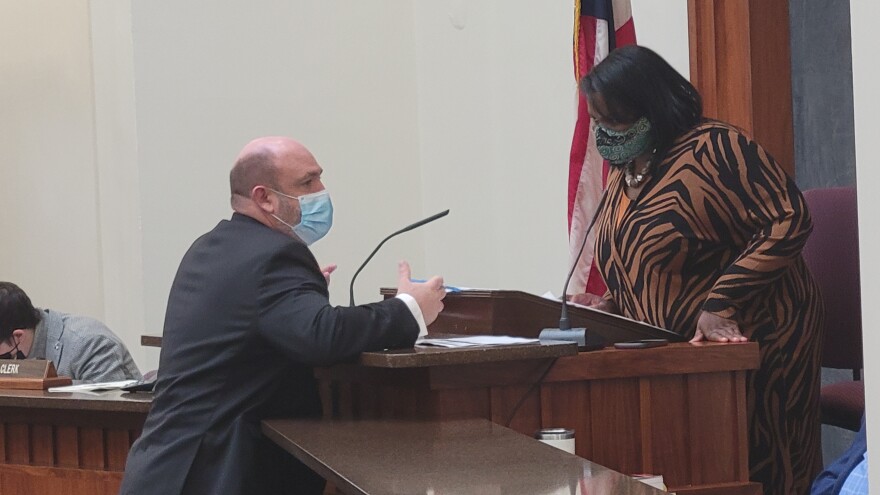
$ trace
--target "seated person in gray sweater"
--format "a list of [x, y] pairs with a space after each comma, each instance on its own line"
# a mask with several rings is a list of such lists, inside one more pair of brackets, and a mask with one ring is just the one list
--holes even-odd
[[140, 380], [142, 376], [124, 344], [113, 332], [102, 323], [94, 319], [57, 312], [52, 310], [35, 308], [26, 293], [14, 283], [0, 281], [0, 359], [45, 359], [53, 362], [59, 376], [69, 376], [76, 383], [87, 383], [117, 381], [132, 379]]

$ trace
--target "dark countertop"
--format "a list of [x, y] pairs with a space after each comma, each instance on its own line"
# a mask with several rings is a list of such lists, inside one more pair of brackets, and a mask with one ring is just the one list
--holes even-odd
[[359, 420], [353, 421], [303, 420], [269, 420], [263, 422], [263, 432], [273, 441], [318, 472], [347, 494], [473, 494], [502, 493], [507, 495], [564, 494], [586, 493], [649, 495], [664, 493], [621, 474], [483, 419], [454, 421]]
[[0, 389], [0, 408], [58, 409], [81, 411], [125, 412], [146, 414], [150, 408], [152, 400], [152, 393], [129, 393], [118, 390], [90, 393], [59, 393], [36, 390], [14, 390]]

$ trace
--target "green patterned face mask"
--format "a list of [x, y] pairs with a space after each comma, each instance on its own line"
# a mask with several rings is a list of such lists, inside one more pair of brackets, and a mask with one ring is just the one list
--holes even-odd
[[635, 122], [631, 127], [623, 131], [616, 131], [600, 125], [596, 124], [595, 132], [597, 149], [601, 156], [607, 160], [613, 165], [623, 165], [631, 161], [651, 148], [653, 141], [652, 126], [645, 116]]

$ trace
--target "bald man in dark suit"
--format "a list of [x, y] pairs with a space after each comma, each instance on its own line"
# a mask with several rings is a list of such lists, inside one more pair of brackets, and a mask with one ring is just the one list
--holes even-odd
[[272, 137], [255, 140], [244, 148], [230, 174], [233, 216], [196, 240], [182, 260], [170, 292], [154, 401], [142, 433], [129, 453], [121, 494], [134, 495], [290, 493], [320, 493], [324, 482], [262, 437], [259, 422], [266, 417], [302, 417], [319, 415], [320, 405], [311, 367], [351, 359], [362, 351], [411, 346], [442, 309], [443, 281], [437, 276], [422, 284], [410, 282], [409, 266], [403, 261], [399, 267], [398, 298], [355, 307], [333, 307], [328, 301], [327, 278], [334, 267], [321, 268], [307, 246], [324, 235], [332, 222], [332, 204], [321, 180], [322, 168], [304, 146], [288, 138]]

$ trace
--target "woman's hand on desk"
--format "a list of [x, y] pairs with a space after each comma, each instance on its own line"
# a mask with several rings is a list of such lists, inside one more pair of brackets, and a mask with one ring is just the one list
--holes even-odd
[[706, 311], [702, 311], [697, 322], [697, 329], [695, 335], [690, 342], [710, 341], [717, 342], [744, 342], [749, 341], [747, 337], [743, 336], [736, 321], [720, 317], [712, 313]]

